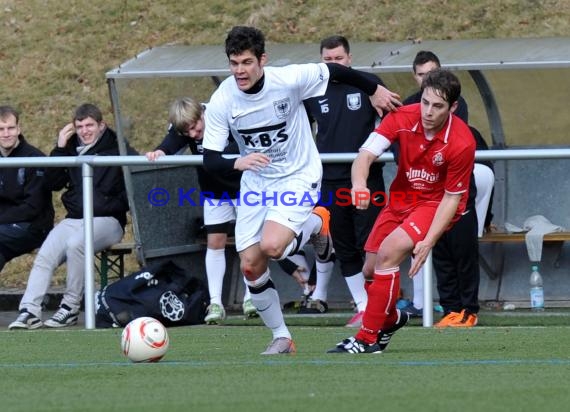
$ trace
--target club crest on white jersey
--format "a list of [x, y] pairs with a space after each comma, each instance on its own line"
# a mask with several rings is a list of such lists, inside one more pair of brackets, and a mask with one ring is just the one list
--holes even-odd
[[289, 97], [284, 99], [276, 101], [274, 101], [273, 104], [275, 112], [277, 118], [282, 119], [284, 119], [288, 117], [291, 111], [291, 106]]
[[432, 159], [432, 162], [434, 166], [439, 166], [443, 165], [445, 161], [444, 158], [443, 154], [440, 152], [436, 152], [438, 153], [435, 153]]

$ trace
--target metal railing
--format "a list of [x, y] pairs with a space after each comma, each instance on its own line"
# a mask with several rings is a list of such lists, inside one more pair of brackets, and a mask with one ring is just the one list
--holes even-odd
[[[94, 299], [95, 293], [94, 270], [93, 221], [93, 168], [105, 166], [138, 166], [171, 165], [202, 165], [202, 155], [176, 155], [174, 156], [164, 156], [151, 163], [143, 156], [87, 156], [65, 157], [30, 157], [0, 158], [0, 168], [7, 167], [82, 167], [83, 189], [85, 256], [85, 329], [95, 329], [95, 304]], [[506, 160], [561, 159], [570, 158], [570, 148], [557, 148], [553, 149], [514, 149], [477, 151], [476, 160]], [[432, 288], [433, 270], [430, 253], [424, 269], [424, 307], [423, 326], [428, 327], [433, 326], [433, 294]], [[321, 154], [322, 163], [345, 163], [352, 162], [357, 154], [351, 153], [340, 154]], [[377, 160], [385, 162], [394, 162], [392, 153], [385, 153]]]

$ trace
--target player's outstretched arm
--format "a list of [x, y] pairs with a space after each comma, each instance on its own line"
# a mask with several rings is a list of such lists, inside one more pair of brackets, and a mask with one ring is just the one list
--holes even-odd
[[358, 209], [368, 209], [370, 202], [370, 191], [367, 186], [367, 182], [370, 167], [376, 158], [376, 155], [367, 150], [360, 150], [352, 165], [351, 174], [352, 187], [351, 192], [353, 205]]
[[462, 194], [451, 194], [446, 192], [443, 197], [436, 211], [434, 218], [426, 236], [424, 239], [416, 244], [413, 250], [414, 259], [408, 275], [414, 277], [425, 262], [430, 251], [440, 237], [448, 227], [457, 210]]
[[347, 84], [358, 88], [364, 92], [370, 97], [372, 104], [378, 112], [381, 117], [385, 112], [394, 111], [398, 107], [402, 105], [399, 94], [390, 91], [384, 87], [379, 85], [359, 71], [336, 63], [326, 63], [330, 74], [330, 79]]

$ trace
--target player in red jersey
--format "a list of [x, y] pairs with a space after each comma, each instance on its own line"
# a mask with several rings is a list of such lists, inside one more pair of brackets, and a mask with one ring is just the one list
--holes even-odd
[[364, 314], [362, 327], [355, 336], [345, 339], [328, 352], [335, 353], [379, 353], [386, 348], [392, 335], [408, 321], [408, 314], [395, 308], [399, 289], [400, 263], [412, 253], [415, 259], [409, 273], [412, 278], [423, 264], [439, 237], [457, 221], [465, 209], [475, 154], [475, 142], [467, 125], [452, 113], [456, 106], [461, 90], [460, 83], [456, 76], [447, 70], [437, 69], [427, 74], [422, 84], [422, 103], [399, 108], [397, 112], [388, 114], [363, 145], [352, 166], [352, 188], [353, 202], [357, 208], [367, 208], [370, 202], [370, 193], [366, 183], [370, 165], [396, 141], [400, 143], [400, 155], [397, 173], [389, 192], [398, 194], [398, 199], [391, 199], [378, 217], [365, 246], [366, 256], [363, 271], [368, 280], [368, 304]]

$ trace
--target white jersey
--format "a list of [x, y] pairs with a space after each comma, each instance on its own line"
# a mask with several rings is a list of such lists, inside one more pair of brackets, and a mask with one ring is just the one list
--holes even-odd
[[247, 94], [239, 89], [233, 76], [224, 80], [212, 96], [205, 113], [206, 125], [203, 145], [205, 149], [223, 152], [230, 131], [235, 138], [242, 156], [255, 152], [263, 153], [271, 159], [271, 163], [258, 172], [245, 171], [244, 177], [251, 172], [265, 178], [278, 179], [292, 175], [315, 182], [320, 181], [322, 174], [322, 167], [303, 102], [307, 98], [323, 95], [326, 90], [330, 74], [326, 65], [322, 63], [311, 63], [282, 67], [264, 67], [265, 78], [263, 88], [256, 94]]

